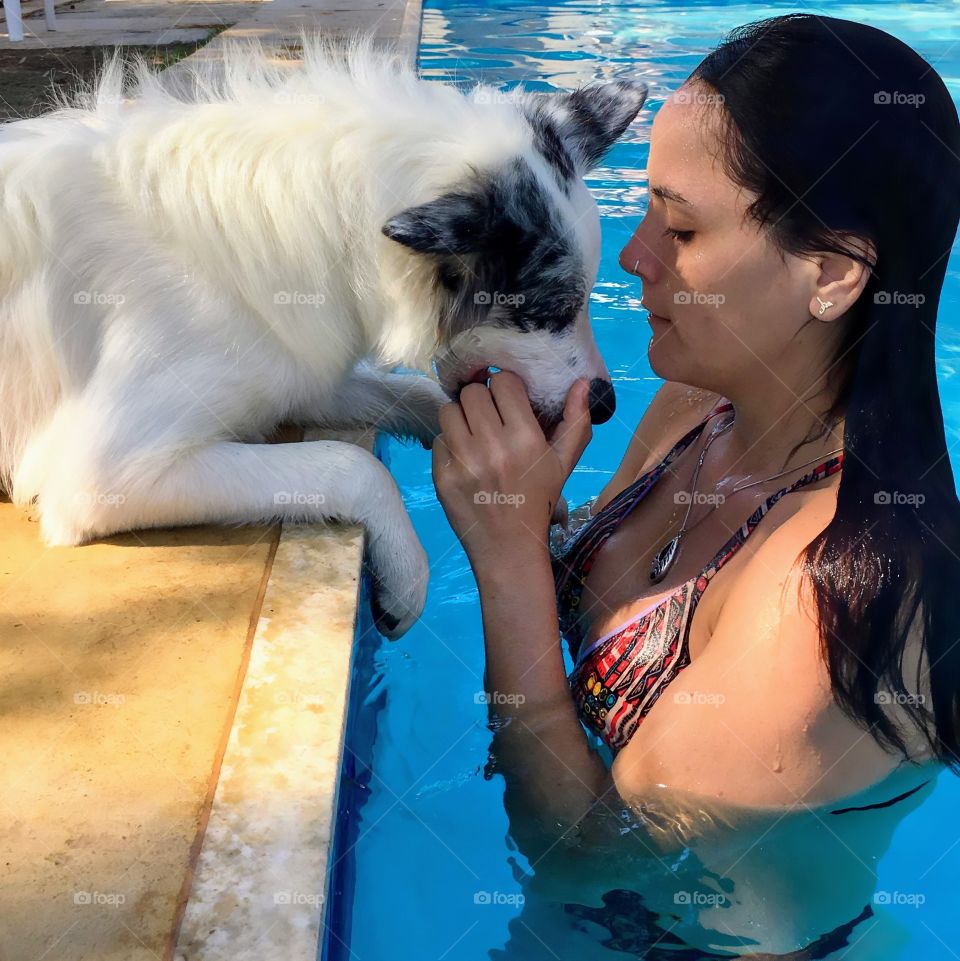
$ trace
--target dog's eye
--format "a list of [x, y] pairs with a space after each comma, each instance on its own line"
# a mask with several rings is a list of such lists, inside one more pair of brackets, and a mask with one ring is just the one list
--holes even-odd
[[694, 235], [694, 231], [690, 230], [676, 230], [668, 227], [665, 231], [665, 235], [669, 235], [681, 243], [686, 243], [690, 241]]

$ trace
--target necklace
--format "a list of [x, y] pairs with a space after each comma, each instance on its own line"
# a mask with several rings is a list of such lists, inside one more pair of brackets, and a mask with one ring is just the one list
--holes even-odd
[[[676, 559], [683, 536], [720, 506], [717, 502], [708, 512], [688, 529], [686, 525], [693, 505], [697, 479], [707, 452], [714, 439], [727, 430], [733, 423], [734, 417], [712, 432], [700, 455], [694, 474], [688, 499], [688, 507], [680, 531], [660, 549], [651, 563], [649, 578], [652, 583], [658, 583], [664, 578]], [[745, 484], [741, 484], [734, 487], [731, 494], [755, 485], [760, 484], [814, 463], [820, 458], [814, 458], [804, 464], [798, 465], [765, 478]], [[827, 456], [843, 451], [842, 447], [829, 452]]]

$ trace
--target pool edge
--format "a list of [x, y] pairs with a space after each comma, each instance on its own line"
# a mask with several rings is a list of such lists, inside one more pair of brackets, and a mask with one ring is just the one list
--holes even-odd
[[[324, 943], [351, 678], [365, 595], [361, 575], [365, 535], [358, 525], [283, 526], [266, 578], [241, 687], [218, 770], [214, 770], [205, 821], [198, 832], [166, 960], [271, 958], [281, 944], [284, 961], [315, 961]], [[377, 10], [353, 10], [348, 24], [333, 24], [321, 14], [311, 26], [331, 27], [335, 33], [362, 29], [415, 65], [421, 37], [422, 0], [399, 0], [404, 6]], [[253, 35], [270, 44], [290, 43], [309, 15], [288, 13], [273, 24], [263, 15], [240, 22], [197, 53], [217, 58], [220, 46], [235, 37]], [[303, 439], [346, 438], [374, 450], [374, 431], [350, 434], [311, 431]]]

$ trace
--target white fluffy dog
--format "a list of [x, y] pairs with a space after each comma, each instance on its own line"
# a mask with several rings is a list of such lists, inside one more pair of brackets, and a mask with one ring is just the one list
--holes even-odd
[[[623, 82], [593, 85], [570, 94], [501, 93], [480, 85], [466, 96], [450, 86], [421, 80], [394, 55], [357, 40], [344, 53], [305, 35], [303, 69], [285, 70], [250, 43], [232, 46], [223, 73], [201, 61], [178, 87], [140, 63], [109, 62], [95, 85], [42, 117], [0, 125], [0, 483], [19, 506], [34, 502], [48, 544], [73, 545], [125, 529], [186, 524], [345, 519], [366, 525], [376, 624], [385, 635], [397, 638], [420, 616], [429, 568], [391, 475], [372, 454], [347, 442], [261, 443], [280, 422], [339, 427], [370, 425], [431, 444], [439, 407], [491, 364], [521, 375], [545, 429], [558, 420], [568, 388], [578, 377], [592, 377], [591, 408], [597, 423], [613, 414], [613, 389], [590, 332], [587, 303], [599, 260], [599, 219], [582, 177], [630, 123], [644, 102], [645, 86]], [[429, 375], [390, 373], [398, 364]]]

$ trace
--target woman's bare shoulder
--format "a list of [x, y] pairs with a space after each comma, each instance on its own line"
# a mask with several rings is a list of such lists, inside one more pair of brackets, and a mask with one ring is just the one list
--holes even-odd
[[[773, 530], [735, 578], [704, 648], [670, 684], [670, 697], [660, 697], [643, 722], [643, 737], [632, 739], [618, 757], [613, 771], [618, 788], [639, 797], [657, 782], [701, 794], [723, 796], [729, 803], [761, 807], [832, 804], [881, 783], [903, 760], [877, 743], [863, 726], [849, 718], [834, 698], [828, 666], [823, 657], [817, 609], [810, 580], [796, 561], [800, 553], [828, 524], [836, 505], [835, 492], [824, 491], [793, 500], [792, 513]], [[916, 762], [929, 760], [917, 737], [910, 735], [907, 755]]]
[[602, 507], [644, 472], [652, 468], [686, 432], [699, 423], [722, 398], [718, 393], [676, 382], [665, 381], [655, 394], [636, 428], [619, 467], [597, 499], [594, 512]]

